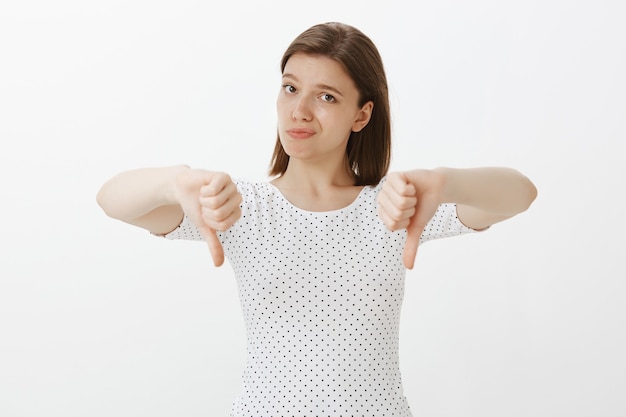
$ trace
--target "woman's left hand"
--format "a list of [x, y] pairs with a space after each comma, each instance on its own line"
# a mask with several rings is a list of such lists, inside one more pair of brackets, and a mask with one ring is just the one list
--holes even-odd
[[417, 170], [413, 171], [389, 173], [378, 196], [379, 212], [381, 219], [387, 228], [393, 231], [407, 229], [407, 234], [403, 256], [403, 262], [406, 268], [411, 269], [413, 268], [421, 234], [441, 203], [442, 177], [435, 172], [428, 170]]

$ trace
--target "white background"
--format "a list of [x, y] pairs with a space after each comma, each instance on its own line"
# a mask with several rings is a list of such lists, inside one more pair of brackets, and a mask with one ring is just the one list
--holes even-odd
[[407, 396], [415, 416], [451, 417], [626, 416], [626, 290], [624, 210], [626, 115], [626, 7], [623, 1], [532, 0], [513, 2], [495, 0], [391, 1], [241, 2], [114, 0], [105, 1], [23, 1], [0, 5], [0, 184], [3, 240], [0, 262], [0, 417], [105, 417], [226, 416], [237, 390], [244, 359], [244, 329], [231, 267], [213, 268], [207, 248], [199, 242], [170, 242], [106, 217], [94, 201], [100, 185], [117, 172], [131, 168], [184, 163], [250, 178], [264, 178], [275, 139], [275, 99], [279, 86], [279, 59], [291, 40], [314, 23], [339, 20], [359, 27], [378, 44], [388, 72], [394, 121], [394, 171], [416, 167], [504, 165], [520, 169], [536, 183], [540, 195], [530, 210], [481, 234], [428, 243], [420, 251], [416, 268], [408, 273], [401, 331], [401, 366]]

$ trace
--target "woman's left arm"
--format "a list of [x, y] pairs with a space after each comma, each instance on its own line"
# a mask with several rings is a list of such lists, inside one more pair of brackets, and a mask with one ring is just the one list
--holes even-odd
[[534, 185], [526, 176], [511, 168], [487, 167], [483, 168], [456, 169], [450, 168], [438, 168], [433, 171], [441, 176], [441, 203], [451, 202], [457, 204], [457, 213], [460, 221], [468, 227], [479, 230], [509, 218], [528, 209], [536, 197], [537, 191]]
[[406, 268], [412, 268], [420, 237], [426, 225], [435, 213], [439, 205], [445, 203], [456, 203], [459, 220], [468, 227], [480, 230], [527, 210], [536, 197], [537, 191], [534, 185], [526, 176], [511, 168], [493, 167], [460, 169], [450, 168], [438, 168], [431, 170], [418, 170], [390, 173], [378, 197], [380, 218], [390, 230], [407, 229], [407, 241], [405, 246], [404, 261]]

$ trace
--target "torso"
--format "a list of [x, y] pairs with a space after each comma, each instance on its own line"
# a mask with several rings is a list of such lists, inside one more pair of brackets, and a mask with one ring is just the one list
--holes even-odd
[[410, 410], [403, 391], [399, 366], [399, 319], [404, 290], [405, 271], [401, 260], [405, 231], [392, 232], [386, 229], [376, 215], [376, 195], [380, 187], [338, 187], [317, 196], [266, 183], [237, 183], [243, 198], [241, 219], [227, 231], [218, 234], [235, 273], [247, 336], [247, 360], [242, 377], [242, 389], [233, 406], [232, 416], [264, 416], [289, 415], [305, 417], [319, 415], [329, 416], [374, 415], [410, 417]]
[[[230, 229], [217, 233], [235, 273], [247, 335], [247, 360], [242, 377], [242, 390], [233, 405], [232, 416], [274, 416], [286, 413], [296, 416], [328, 416], [377, 415], [410, 417], [411, 413], [403, 391], [399, 366], [399, 326], [405, 274], [402, 258], [406, 230], [391, 232], [384, 227], [377, 214], [376, 197], [382, 186], [351, 187], [326, 194], [322, 200], [334, 203], [325, 204], [301, 197], [307, 195], [267, 183], [235, 180], [243, 199], [242, 216]], [[425, 229], [421, 241], [467, 233], [471, 231], [457, 220], [455, 205], [442, 205]], [[202, 240], [199, 230], [187, 219], [166, 238]]]

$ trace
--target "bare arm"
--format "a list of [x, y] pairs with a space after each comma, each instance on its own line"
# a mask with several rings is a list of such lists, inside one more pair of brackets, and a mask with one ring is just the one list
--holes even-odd
[[176, 228], [186, 214], [197, 227], [209, 246], [215, 264], [219, 266], [223, 263], [223, 251], [216, 234], [216, 230], [227, 230], [240, 216], [241, 196], [231, 178], [225, 173], [191, 169], [186, 166], [172, 166], [174, 167], [143, 168], [123, 172], [113, 177], [102, 186], [97, 195], [97, 201], [108, 216], [146, 229], [155, 234], [165, 234]]
[[439, 168], [432, 170], [416, 170], [389, 174], [378, 199], [381, 219], [390, 230], [407, 229], [407, 242], [405, 247], [404, 260], [406, 268], [412, 268], [420, 236], [428, 222], [432, 217], [441, 203], [456, 203], [459, 220], [467, 226], [476, 229], [483, 229], [497, 222], [502, 221], [526, 210], [535, 199], [537, 192], [535, 187], [529, 179], [517, 171], [509, 168], [488, 167], [465, 169]]
[[176, 187], [175, 182], [178, 174], [189, 169], [185, 166], [175, 166], [171, 167], [145, 168], [122, 172], [113, 177], [102, 186], [97, 195], [97, 202], [108, 216], [146, 229], [155, 234], [166, 234], [178, 226], [183, 216], [183, 210], [176, 199]]
[[465, 169], [439, 168], [435, 170], [442, 178], [441, 202], [456, 202], [459, 219], [467, 226], [476, 229], [482, 229], [527, 210], [536, 197], [537, 191], [533, 183], [525, 176], [511, 168], [488, 167]]

